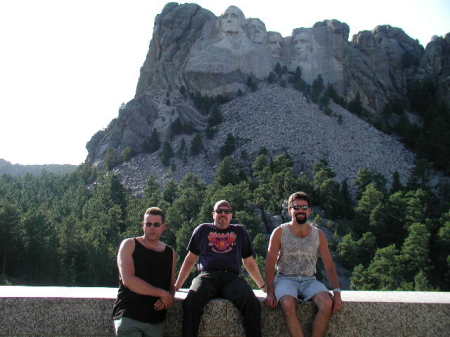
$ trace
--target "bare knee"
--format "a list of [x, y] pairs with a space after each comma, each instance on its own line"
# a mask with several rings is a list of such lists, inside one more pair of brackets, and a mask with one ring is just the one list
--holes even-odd
[[283, 296], [280, 300], [280, 302], [282, 309], [285, 314], [295, 314], [297, 311], [297, 299], [291, 296]]
[[314, 298], [314, 301], [316, 304], [318, 308], [319, 312], [328, 315], [330, 315], [332, 311], [333, 302], [329, 294], [325, 292], [317, 294]]

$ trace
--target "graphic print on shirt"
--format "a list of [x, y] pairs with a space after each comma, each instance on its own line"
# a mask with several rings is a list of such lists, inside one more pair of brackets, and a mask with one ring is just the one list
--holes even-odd
[[236, 240], [237, 236], [234, 232], [224, 233], [210, 232], [208, 236], [208, 244], [211, 248], [212, 251], [216, 253], [227, 253], [231, 251], [236, 244]]

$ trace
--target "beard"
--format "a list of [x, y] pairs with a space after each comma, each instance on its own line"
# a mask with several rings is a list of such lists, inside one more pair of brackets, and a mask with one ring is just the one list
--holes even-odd
[[299, 213], [295, 215], [296, 222], [299, 224], [303, 224], [306, 223], [306, 222], [308, 218], [306, 214], [302, 213]]

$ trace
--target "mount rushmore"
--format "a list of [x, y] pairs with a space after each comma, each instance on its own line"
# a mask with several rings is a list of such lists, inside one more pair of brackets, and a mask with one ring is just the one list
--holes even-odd
[[[293, 159], [298, 170], [309, 171], [317, 161], [325, 159], [336, 173], [339, 180], [355, 178], [359, 168], [370, 168], [383, 174], [389, 179], [396, 170], [404, 180], [408, 178], [416, 156], [395, 138], [380, 131], [367, 122], [373, 116], [379, 117], [385, 106], [392, 101], [407, 101], [408, 86], [415, 81], [431, 78], [439, 83], [439, 95], [444, 99], [450, 100], [450, 33], [445, 38], [437, 37], [424, 48], [400, 29], [389, 26], [377, 26], [371, 31], [358, 32], [349, 42], [349, 26], [334, 19], [319, 22], [310, 28], [294, 28], [291, 36], [284, 37], [276, 32], [267, 31], [264, 23], [256, 18], [247, 18], [239, 8], [230, 5], [220, 17], [197, 5], [169, 3], [156, 18], [150, 46], [137, 85], [135, 97], [120, 109], [118, 118], [114, 119], [107, 128], [96, 133], [87, 144], [88, 153], [87, 164], [103, 167], [107, 159], [114, 158], [114, 164], [109, 166], [119, 173], [126, 185], [137, 191], [141, 190], [148, 176], [153, 175], [166, 179], [171, 177], [180, 178], [190, 171], [210, 182], [221, 158], [220, 151], [230, 134], [235, 141], [234, 157], [254, 156], [263, 146], [273, 154], [288, 153]], [[296, 73], [310, 89], [319, 78], [323, 87], [332, 87], [336, 96], [347, 102], [358, 100], [366, 115], [366, 121], [332, 100], [325, 109], [318, 102], [296, 89], [290, 80]], [[176, 155], [190, 149], [194, 141], [200, 142], [201, 151], [186, 157]], [[211, 110], [220, 115], [220, 120], [210, 133]], [[169, 162], [161, 163], [161, 152], [168, 149], [173, 152]], [[412, 111], [406, 111], [410, 120], [420, 123]], [[200, 103], [208, 102], [205, 110]]]

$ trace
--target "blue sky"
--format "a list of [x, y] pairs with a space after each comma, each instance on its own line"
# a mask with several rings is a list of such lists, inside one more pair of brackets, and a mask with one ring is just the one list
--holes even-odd
[[[154, 19], [168, 1], [154, 0], [38, 0], [5, 0], [0, 3], [0, 39], [2, 50], [0, 54], [0, 157], [13, 163], [30, 164], [68, 163], [78, 164], [83, 162], [87, 154], [85, 144], [95, 132], [106, 127], [110, 121], [117, 116], [121, 103], [129, 101], [134, 95], [140, 68], [145, 58], [152, 33]], [[289, 36], [294, 28], [311, 26], [316, 22], [328, 19], [337, 19], [350, 25], [350, 36], [362, 30], [372, 30], [376, 25], [388, 24], [401, 28], [410, 36], [425, 46], [433, 35], [443, 36], [450, 31], [450, 1], [438, 0], [420, 1], [416, 0], [340, 1], [236, 1], [229, 2], [209, 0], [195, 2], [220, 16], [229, 5], [237, 5], [247, 17], [259, 18], [266, 24], [267, 30], [278, 31], [284, 36]]]

